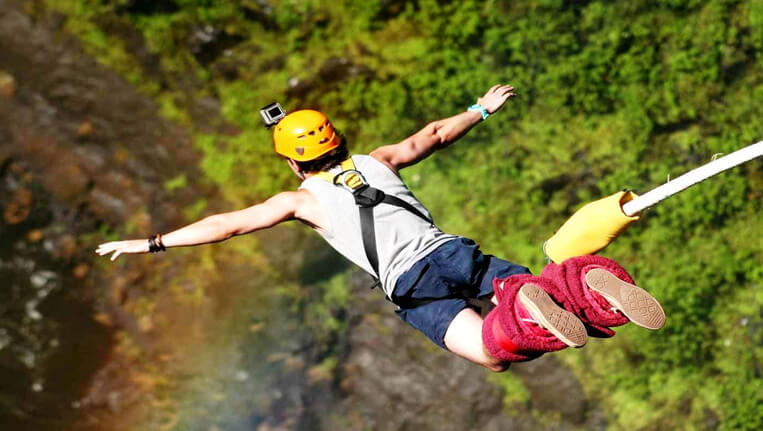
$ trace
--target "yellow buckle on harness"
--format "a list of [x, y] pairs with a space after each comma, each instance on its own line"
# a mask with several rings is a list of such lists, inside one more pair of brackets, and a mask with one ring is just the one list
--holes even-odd
[[355, 169], [355, 165], [351, 158], [349, 158], [340, 163], [342, 171], [337, 174], [333, 174], [327, 171], [323, 171], [316, 174], [317, 177], [321, 178], [330, 183], [341, 185], [351, 192], [368, 183], [367, 182], [361, 173]]

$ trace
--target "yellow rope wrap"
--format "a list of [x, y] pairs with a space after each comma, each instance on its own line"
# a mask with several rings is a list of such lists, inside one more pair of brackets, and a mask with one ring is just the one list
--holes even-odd
[[628, 216], [623, 213], [622, 205], [638, 196], [633, 191], [622, 191], [585, 205], [573, 214], [545, 244], [544, 251], [553, 262], [560, 263], [570, 257], [593, 254], [606, 247], [624, 230], [633, 222], [639, 219], [638, 215]]

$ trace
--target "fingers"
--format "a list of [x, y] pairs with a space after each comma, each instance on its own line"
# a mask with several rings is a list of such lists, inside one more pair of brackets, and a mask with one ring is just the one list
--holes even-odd
[[506, 101], [510, 98], [515, 97], [517, 94], [513, 92], [514, 88], [513, 86], [509, 85], [505, 85], [498, 89], [497, 93], [500, 95], [502, 102]]
[[517, 95], [514, 91], [514, 87], [511, 85], [505, 85], [497, 84], [490, 88], [484, 96], [477, 99], [477, 103], [483, 106], [488, 112], [490, 114], [494, 113], [500, 109], [505, 104], [508, 99], [516, 96]]
[[108, 255], [111, 253], [115, 253], [109, 258], [113, 261], [122, 254], [143, 253], [149, 252], [148, 245], [145, 240], [129, 240], [125, 241], [116, 241], [100, 244], [95, 251], [98, 255], [103, 256]]
[[115, 242], [111, 242], [99, 245], [95, 252], [101, 256], [110, 253], [117, 249], [119, 247], [119, 243]]
[[[111, 242], [113, 243], [107, 243], [99, 245], [95, 252], [100, 256], [108, 255], [108, 254], [113, 252], [119, 248], [119, 243]], [[111, 256], [110, 260], [113, 261], [121, 254], [121, 251], [117, 251], [113, 256]]]
[[497, 84], [493, 86], [487, 91], [487, 94], [493, 93], [504, 94], [505, 92], [514, 90], [514, 87], [511, 85], [507, 85]]
[[514, 87], [510, 85], [504, 85], [506, 86], [501, 86], [499, 90], [498, 91], [502, 96], [511, 93], [514, 89]]
[[[491, 113], [497, 110], [510, 98], [517, 96], [512, 85], [505, 85], [497, 84], [490, 88], [490, 89], [483, 98], [479, 98], [478, 102], [487, 108], [490, 113]], [[486, 105], [491, 105], [491, 107], [487, 107]], [[493, 107], [492, 105], [497, 105]]]
[[125, 245], [123, 241], [119, 241], [117, 242], [112, 242], [106, 243], [99, 245], [95, 252], [101, 256], [107, 255], [111, 253], [115, 253], [109, 259], [113, 261], [121, 254], [125, 252]]

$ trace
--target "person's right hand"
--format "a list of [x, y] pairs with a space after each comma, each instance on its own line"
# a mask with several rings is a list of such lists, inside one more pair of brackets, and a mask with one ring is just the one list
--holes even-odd
[[98, 246], [96, 253], [103, 256], [113, 252], [113, 254], [110, 259], [112, 261], [116, 260], [120, 254], [131, 253], [149, 253], [148, 239], [140, 239], [136, 240], [117, 241], [105, 243]]
[[485, 95], [477, 99], [477, 103], [486, 109], [489, 114], [492, 114], [501, 108], [509, 98], [515, 97], [517, 93], [513, 93], [514, 87], [510, 85], [505, 85], [497, 84], [490, 88], [485, 94]]

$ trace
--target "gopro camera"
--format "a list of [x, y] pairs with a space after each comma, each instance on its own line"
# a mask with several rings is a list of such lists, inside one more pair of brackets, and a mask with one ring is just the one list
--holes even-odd
[[279, 103], [275, 102], [264, 107], [260, 110], [260, 114], [265, 124], [265, 128], [269, 128], [276, 124], [283, 118], [286, 116], [286, 112], [283, 109]]

